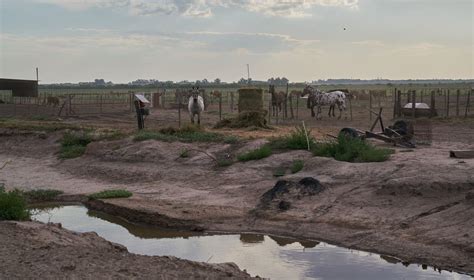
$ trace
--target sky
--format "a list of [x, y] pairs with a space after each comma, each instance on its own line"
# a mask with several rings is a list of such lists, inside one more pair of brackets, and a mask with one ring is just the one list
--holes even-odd
[[35, 68], [39, 67], [41, 83], [90, 81], [99, 77], [119, 84], [141, 78], [176, 81], [219, 78], [224, 81], [234, 81], [247, 76], [246, 64], [250, 64], [250, 76], [255, 80], [266, 80], [271, 77], [287, 77], [290, 81], [299, 82], [330, 78], [391, 79], [416, 79], [437, 78], [474, 79], [474, 0], [215, 0], [0, 0], [0, 77], [35, 79]]

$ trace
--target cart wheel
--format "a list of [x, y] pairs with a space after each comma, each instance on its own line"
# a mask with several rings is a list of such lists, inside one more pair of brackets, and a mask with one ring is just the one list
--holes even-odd
[[360, 138], [359, 134], [356, 129], [350, 128], [344, 128], [340, 130], [339, 135], [349, 139], [353, 139]]
[[412, 123], [411, 122], [402, 120], [397, 120], [392, 127], [393, 129], [401, 135], [403, 136], [404, 140], [408, 141], [412, 139], [414, 135], [414, 127]]

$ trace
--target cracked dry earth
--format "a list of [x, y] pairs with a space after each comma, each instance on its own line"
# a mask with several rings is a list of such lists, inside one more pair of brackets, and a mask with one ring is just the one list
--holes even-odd
[[[0, 172], [0, 177], [7, 187], [14, 186], [24, 189], [51, 188], [63, 190], [67, 194], [85, 194], [105, 189], [124, 188], [135, 193], [130, 199], [115, 199], [89, 206], [124, 217], [130, 221], [169, 226], [233, 232], [250, 231], [321, 240], [340, 245], [395, 256], [405, 261], [428, 264], [441, 268], [474, 274], [474, 159], [463, 160], [448, 158], [450, 149], [473, 149], [472, 137], [459, 142], [433, 141], [432, 145], [410, 150], [398, 148], [388, 161], [381, 163], [353, 163], [339, 162], [329, 158], [314, 157], [307, 151], [294, 151], [275, 154], [262, 160], [234, 164], [228, 167], [216, 167], [212, 159], [200, 152], [190, 152], [188, 158], [178, 157], [183, 149], [202, 150], [217, 156], [234, 155], [261, 145], [266, 140], [252, 140], [240, 145], [171, 143], [155, 141], [134, 142], [130, 139], [89, 143], [85, 156], [75, 159], [62, 161], [57, 159], [59, 134], [51, 134], [45, 140], [32, 135], [2, 137], [0, 163], [10, 158], [12, 163]], [[318, 179], [326, 189], [316, 195], [291, 198], [291, 206], [286, 212], [274, 207], [256, 215], [255, 210], [263, 194], [274, 186], [277, 180], [272, 174], [278, 167], [290, 165], [294, 159], [302, 159], [306, 163], [302, 171], [279, 179], [296, 181], [308, 176]]]

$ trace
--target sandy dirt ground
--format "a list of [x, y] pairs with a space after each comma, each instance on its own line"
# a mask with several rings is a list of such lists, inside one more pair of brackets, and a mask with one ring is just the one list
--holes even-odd
[[[50, 133], [46, 138], [35, 134], [3, 133], [0, 142], [0, 162], [11, 161], [0, 173], [0, 180], [9, 188], [17, 187], [23, 189], [53, 188], [62, 190], [67, 194], [85, 194], [111, 188], [126, 188], [134, 193], [133, 198], [108, 200], [104, 203], [91, 203], [90, 207], [121, 216], [133, 222], [214, 231], [240, 232], [249, 231], [320, 240], [348, 247], [376, 252], [397, 257], [405, 261], [431, 265], [441, 268], [474, 274], [474, 159], [449, 159], [449, 149], [474, 149], [474, 123], [468, 122], [436, 123], [433, 127], [433, 145], [424, 145], [412, 150], [398, 148], [388, 161], [381, 163], [353, 163], [339, 162], [329, 158], [314, 157], [307, 151], [294, 151], [275, 154], [265, 159], [243, 163], [236, 163], [228, 167], [216, 167], [212, 159], [198, 151], [191, 152], [188, 158], [178, 157], [183, 149], [201, 150], [216, 156], [232, 156], [260, 145], [266, 140], [256, 139], [237, 144], [209, 144], [169, 143], [154, 141], [135, 142], [130, 138], [112, 141], [92, 142], [83, 157], [69, 160], [57, 160], [61, 132]], [[262, 210], [258, 208], [262, 194], [273, 188], [278, 180], [298, 181], [306, 177], [317, 178], [326, 189], [312, 197], [303, 194], [277, 198], [292, 205], [285, 210], [272, 206]], [[305, 166], [301, 172], [279, 178], [273, 176], [275, 169], [288, 166], [296, 159], [304, 160]], [[312, 130], [318, 137], [336, 131], [341, 127], [328, 127]], [[235, 132], [249, 136], [247, 131]], [[263, 136], [257, 133], [254, 138]]]
[[129, 253], [124, 247], [106, 241], [94, 233], [76, 233], [63, 229], [58, 225], [33, 222], [0, 222], [0, 279], [7, 279], [252, 279], [247, 273], [243, 272], [234, 264], [229, 263], [217, 264], [211, 264], [189, 261], [171, 257], [156, 257], [142, 256]]

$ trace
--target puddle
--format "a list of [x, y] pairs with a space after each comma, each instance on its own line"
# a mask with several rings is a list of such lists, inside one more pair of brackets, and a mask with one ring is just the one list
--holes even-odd
[[413, 264], [403, 264], [392, 258], [371, 253], [347, 249], [320, 242], [298, 240], [265, 235], [249, 234], [210, 235], [201, 233], [181, 231], [134, 225], [116, 217], [99, 212], [89, 210], [83, 206], [60, 206], [62, 207], [37, 209], [32, 219], [45, 222], [61, 223], [64, 228], [79, 232], [85, 232], [94, 231], [102, 237], [110, 241], [126, 246], [130, 252], [138, 254], [158, 256], [169, 255], [189, 260], [214, 263], [227, 262], [233, 262], [253, 276], [269, 277], [275, 279], [386, 279], [473, 279], [469, 276], [445, 271], [437, 272], [434, 268]]

